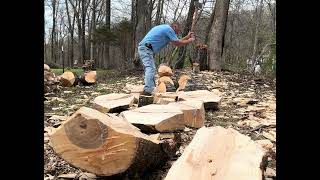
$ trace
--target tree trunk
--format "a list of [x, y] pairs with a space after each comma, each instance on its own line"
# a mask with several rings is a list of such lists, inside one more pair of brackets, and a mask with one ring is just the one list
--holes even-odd
[[150, 28], [147, 23], [148, 13], [148, 0], [139, 0], [135, 2], [136, 8], [136, 13], [135, 32], [135, 45], [134, 61], [133, 61], [136, 68], [142, 68], [139, 56], [138, 57], [137, 47], [139, 43], [143, 38], [146, 34]]
[[214, 10], [214, 16], [213, 25], [210, 36], [211, 40], [209, 42], [209, 68], [210, 70], [214, 70], [221, 71], [221, 64], [223, 51], [224, 39], [227, 18], [228, 14], [229, 4], [230, 0], [217, 0], [213, 12]]
[[[252, 56], [252, 59], [251, 59], [253, 71], [254, 71], [255, 68], [257, 55], [259, 54], [259, 40], [260, 36], [259, 34], [260, 26], [262, 18], [263, 2], [263, 0], [260, 0], [260, 2], [258, 6], [257, 7], [257, 13], [256, 20], [255, 33], [254, 44]], [[258, 3], [258, 0], [257, 1]]]
[[81, 43], [82, 55], [82, 62], [84, 63], [86, 59], [86, 52], [85, 37], [85, 28], [86, 12], [86, 5], [85, 0], [82, 0], [82, 16], [81, 21], [82, 19], [81, 23], [82, 21], [82, 30], [81, 28], [82, 32], [80, 33], [82, 33], [81, 37], [82, 37]]
[[[191, 0], [189, 7], [189, 9], [187, 17], [186, 23], [183, 30], [182, 37], [186, 36], [189, 32], [191, 27], [193, 15], [195, 10], [194, 1], [195, 0]], [[186, 52], [187, 46], [181, 46], [180, 48], [179, 46], [179, 51], [177, 60], [175, 64], [175, 69], [182, 69], [184, 65], [184, 63]]]
[[206, 33], [205, 38], [206, 36], [205, 40], [205, 44], [208, 44], [210, 35], [210, 32], [213, 24], [214, 16], [215, 9], [214, 7], [212, 14], [211, 13], [209, 23], [206, 29]]
[[92, 27], [91, 33], [90, 50], [90, 60], [94, 60], [95, 62], [96, 65], [96, 58], [94, 56], [95, 49], [94, 47], [95, 43], [94, 45], [94, 38], [95, 40], [94, 36], [96, 23], [96, 0], [93, 0], [92, 3], [92, 24], [91, 28]]
[[155, 25], [159, 25], [161, 21], [162, 12], [164, 1], [165, 0], [159, 0], [157, 5], [157, 9], [155, 21]]
[[56, 37], [55, 37], [56, 35], [55, 30], [56, 26], [55, 28], [56, 24], [56, 0], [52, 0], [52, 10], [53, 8], [52, 16], [53, 20], [52, 18], [53, 22], [52, 26], [51, 39], [51, 61], [52, 61], [56, 63], [56, 56], [54, 55], [56, 54], [55, 50], [56, 52], [55, 47], [55, 41]]
[[[111, 16], [110, 10], [111, 12], [110, 7], [110, 0], [106, 0], [106, 24], [107, 30], [111, 31], [110, 30], [110, 14]], [[110, 47], [110, 43], [109, 42], [105, 42], [105, 53], [104, 66], [102, 67], [106, 68], [108, 67], [110, 56], [109, 58], [110, 54], [109, 56]]]

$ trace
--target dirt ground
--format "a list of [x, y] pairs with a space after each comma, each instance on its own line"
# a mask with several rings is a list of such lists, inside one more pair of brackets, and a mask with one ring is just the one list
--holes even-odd
[[[276, 132], [275, 126], [268, 126], [271, 123], [275, 124], [276, 118], [276, 84], [275, 80], [262, 79], [248, 75], [242, 75], [224, 71], [219, 73], [205, 71], [195, 74], [191, 73], [191, 69], [186, 69], [176, 74], [187, 74], [192, 78], [192, 82], [197, 85], [201, 89], [207, 89], [219, 93], [222, 97], [222, 101], [218, 110], [212, 111], [206, 111], [206, 118], [205, 127], [216, 126], [231, 127], [246, 135], [250, 136], [253, 140], [267, 139], [265, 133], [271, 132]], [[63, 179], [57, 176], [64, 174], [74, 174], [70, 177], [77, 180], [85, 172], [73, 167], [62, 159], [56, 156], [49, 144], [48, 130], [52, 127], [57, 128], [65, 118], [73, 113], [78, 109], [83, 106], [91, 107], [92, 100], [97, 96], [109, 93], [120, 93], [127, 83], [131, 83], [137, 85], [143, 85], [143, 78], [141, 72], [137, 73], [128, 72], [123, 73], [119, 73], [106, 74], [102, 77], [98, 77], [98, 84], [91, 86], [79, 86], [68, 88], [62, 88], [60, 92], [46, 94], [47, 101], [44, 102], [45, 113], [44, 120], [44, 179]], [[189, 144], [196, 132], [196, 129], [186, 128], [181, 134], [182, 144], [175, 157], [169, 161], [163, 166], [151, 172], [148, 172], [139, 179], [152, 180], [164, 179], [167, 172], [176, 159], [182, 154], [185, 147]], [[274, 147], [269, 154], [268, 163], [269, 168], [276, 170], [276, 159], [275, 154], [276, 150], [275, 137], [272, 140]], [[257, 126], [261, 124], [268, 124], [266, 126]], [[102, 177], [96, 177], [100, 179], [107, 179]]]

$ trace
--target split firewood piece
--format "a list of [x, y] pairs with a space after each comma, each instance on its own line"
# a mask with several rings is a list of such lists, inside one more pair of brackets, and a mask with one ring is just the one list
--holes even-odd
[[116, 174], [125, 173], [129, 175], [138, 174], [145, 172], [147, 170], [155, 168], [167, 160], [169, 156], [164, 151], [162, 147], [163, 143], [142, 133], [137, 129], [132, 127], [132, 126], [129, 122], [120, 120], [108, 115], [87, 107], [82, 107], [77, 111], [50, 136], [51, 145], [56, 154], [72, 165], [85, 171], [101, 176], [111, 176]]
[[203, 101], [199, 100], [188, 100], [186, 101], [180, 101], [172, 103], [169, 103], [169, 105], [173, 106], [178, 107], [183, 111], [184, 117], [184, 121], [186, 126], [196, 128], [200, 128], [204, 126], [205, 116], [205, 112], [204, 105]]
[[166, 84], [164, 82], [160, 82], [156, 88], [156, 92], [159, 93], [165, 93], [166, 91]]
[[155, 104], [165, 105], [173, 102], [177, 102], [173, 99], [169, 98], [158, 98], [155, 102], [154, 100], [154, 104]]
[[190, 77], [186, 75], [182, 75], [179, 79], [178, 82], [179, 86], [176, 91], [177, 92], [181, 90], [184, 90], [188, 82], [188, 80], [192, 80], [191, 79]]
[[207, 128], [205, 127], [200, 128], [189, 145], [185, 149], [183, 153], [177, 161], [173, 164], [166, 177], [165, 180], [174, 180], [178, 179], [189, 180], [206, 180], [210, 179], [219, 180], [247, 180], [251, 179], [258, 180], [262, 180], [265, 167], [266, 163], [263, 163], [267, 160], [265, 151], [247, 136], [246, 136], [231, 128], [227, 129], [219, 126]]
[[163, 76], [159, 78], [158, 82], [161, 83], [159, 82], [164, 82], [166, 84], [167, 83], [171, 83], [169, 84], [174, 85], [174, 83], [170, 77], [168, 76]]
[[158, 73], [160, 77], [165, 76], [172, 76], [173, 74], [172, 69], [168, 66], [164, 64], [160, 64], [158, 69]]
[[123, 89], [124, 92], [129, 93], [142, 93], [144, 89], [144, 85], [140, 85], [126, 84], [126, 85]]
[[216, 94], [207, 90], [197, 90], [195, 91], [189, 91], [187, 92], [179, 91], [178, 94], [179, 97], [178, 100], [201, 100], [205, 103], [204, 104], [205, 109], [217, 109], [221, 102], [221, 100], [222, 98]]
[[101, 112], [105, 113], [110, 112], [108, 113], [116, 112], [120, 112], [127, 109], [132, 106], [132, 105], [134, 101], [134, 96], [129, 94], [119, 93], [120, 94], [115, 93], [111, 93], [111, 94], [104, 95], [96, 97], [93, 102], [93, 107]]
[[83, 76], [80, 77], [80, 81], [81, 81], [83, 85], [88, 85], [95, 84], [96, 82], [97, 76], [97, 72], [95, 71], [88, 71], [90, 72], [85, 72]]
[[75, 85], [76, 79], [77, 78], [75, 74], [74, 73], [70, 71], [67, 71], [63, 73], [60, 77], [60, 82], [62, 86], [66, 87], [70, 87], [74, 85]]
[[122, 117], [137, 127], [143, 132], [149, 133], [160, 132], [173, 132], [181, 130], [183, 130], [185, 127], [183, 119], [183, 112], [178, 107], [174, 107], [166, 105], [151, 104], [146, 106], [141, 107], [131, 110], [125, 111], [121, 113]]
[[152, 103], [157, 104], [168, 104], [170, 102], [174, 102], [178, 100], [178, 94], [173, 92], [167, 92], [163, 93], [155, 93], [154, 98], [154, 102]]

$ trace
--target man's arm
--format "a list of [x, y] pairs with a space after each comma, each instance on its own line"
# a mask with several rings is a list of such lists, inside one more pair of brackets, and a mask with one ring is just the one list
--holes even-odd
[[172, 43], [173, 45], [178, 47], [181, 46], [185, 45], [195, 40], [193, 39], [195, 38], [190, 38], [185, 40], [182, 38], [177, 41], [171, 41], [171, 45]]

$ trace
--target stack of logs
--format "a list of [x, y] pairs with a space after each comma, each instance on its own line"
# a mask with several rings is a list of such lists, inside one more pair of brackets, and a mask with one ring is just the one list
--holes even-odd
[[46, 64], [44, 64], [44, 93], [48, 93], [55, 92], [59, 90], [59, 77], [58, 77], [51, 71], [50, 67]]
[[221, 127], [214, 127], [208, 128], [204, 127], [205, 111], [217, 109], [221, 101], [221, 96], [206, 90], [183, 92], [185, 91], [174, 92], [156, 93], [153, 98], [171, 98], [175, 100], [166, 104], [150, 104], [138, 108], [136, 104], [144, 87], [131, 85], [126, 87], [126, 93], [115, 93], [99, 96], [94, 99], [92, 108], [82, 107], [71, 116], [50, 135], [51, 146], [58, 155], [74, 166], [100, 176], [108, 176], [125, 177], [129, 179], [135, 179], [148, 171], [161, 166], [168, 160], [175, 156], [180, 144], [179, 134], [187, 127], [199, 129], [191, 143], [170, 169], [165, 179], [170, 180], [182, 179], [186, 180], [197, 179], [253, 179], [262, 180], [264, 166], [260, 166], [265, 159], [266, 152], [247, 136], [243, 135], [232, 129], [225, 129]]
[[191, 79], [190, 77], [186, 75], [181, 75], [176, 81], [175, 78], [173, 82], [173, 79], [172, 81], [173, 75], [172, 69], [167, 65], [163, 64], [162, 63], [159, 67], [158, 71], [159, 77], [157, 81], [156, 86], [157, 93], [174, 92], [175, 89], [177, 92], [181, 90], [185, 89], [186, 86], [188, 81]]

